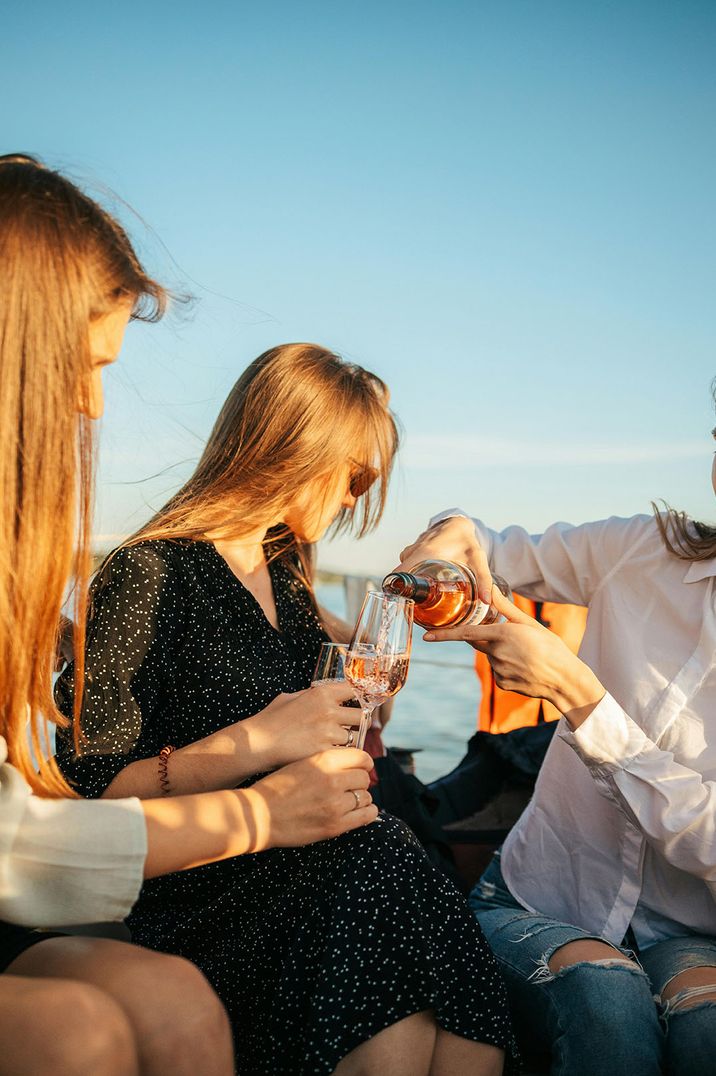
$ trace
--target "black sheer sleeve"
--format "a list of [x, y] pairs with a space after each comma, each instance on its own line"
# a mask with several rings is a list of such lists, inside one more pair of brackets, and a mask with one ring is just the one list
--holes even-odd
[[[80, 755], [75, 754], [72, 729], [58, 730], [56, 754], [59, 767], [80, 794], [99, 798], [117, 774], [131, 762], [158, 752], [165, 743], [163, 721], [158, 718], [160, 704], [169, 683], [181, 628], [178, 569], [172, 563], [168, 543], [148, 543], [117, 551], [100, 572], [92, 590], [87, 629], [82, 725], [84, 737]], [[69, 664], [56, 683], [55, 696], [58, 707], [67, 717], [72, 715], [74, 692], [74, 664]]]

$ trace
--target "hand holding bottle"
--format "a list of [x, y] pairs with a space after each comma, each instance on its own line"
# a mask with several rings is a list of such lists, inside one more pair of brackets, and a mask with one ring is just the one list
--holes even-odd
[[605, 690], [591, 669], [575, 655], [557, 635], [520, 610], [495, 587], [492, 602], [505, 621], [488, 626], [467, 624], [452, 628], [433, 628], [423, 636], [426, 642], [463, 640], [488, 656], [498, 687], [532, 697], [546, 699], [565, 715], [573, 729], [581, 724], [605, 694]]
[[477, 581], [478, 596], [482, 602], [490, 604], [492, 589], [492, 577], [485, 552], [478, 542], [473, 523], [467, 516], [452, 516], [437, 523], [419, 535], [415, 542], [403, 549], [400, 555], [400, 563], [394, 571], [409, 573], [414, 565], [425, 560], [443, 560], [465, 565], [472, 571]]

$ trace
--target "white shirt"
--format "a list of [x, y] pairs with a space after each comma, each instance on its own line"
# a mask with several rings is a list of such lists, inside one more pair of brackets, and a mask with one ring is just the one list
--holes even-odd
[[32, 927], [56, 927], [86, 922], [118, 921], [125, 917], [137, 898], [142, 882], [147, 849], [146, 825], [140, 801], [136, 799], [95, 801], [66, 799], [46, 799], [34, 795], [19, 771], [7, 762], [7, 743], [0, 735], [0, 919]]
[[[691, 930], [716, 936], [716, 626], [715, 593], [716, 559], [688, 563], [667, 552], [653, 517], [639, 516], [628, 519], [616, 518], [575, 527], [559, 522], [537, 537], [513, 526], [498, 534], [475, 520], [476, 533], [493, 569], [527, 598], [588, 605], [589, 611], [580, 657], [592, 668], [609, 693], [574, 733], [562, 718], [544, 761], [531, 802], [503, 845], [502, 867], [509, 889], [525, 906], [619, 944], [631, 922], [640, 947]], [[435, 519], [463, 513], [455, 508]]]

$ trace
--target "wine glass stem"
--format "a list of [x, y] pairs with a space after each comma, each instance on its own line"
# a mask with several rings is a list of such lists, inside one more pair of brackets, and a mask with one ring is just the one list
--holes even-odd
[[361, 717], [356, 744], [356, 748], [363, 749], [368, 729], [371, 727], [373, 710], [375, 709], [375, 705], [373, 705], [363, 703], [361, 709]]

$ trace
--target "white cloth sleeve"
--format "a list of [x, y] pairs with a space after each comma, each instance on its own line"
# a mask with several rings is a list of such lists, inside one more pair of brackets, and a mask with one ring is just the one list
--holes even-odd
[[[608, 519], [575, 526], [560, 522], [553, 524], [543, 534], [531, 535], [521, 527], [511, 526], [500, 532], [492, 530], [478, 519], [472, 519], [478, 542], [486, 552], [491, 570], [504, 577], [513, 590], [532, 600], [588, 605], [595, 591], [632, 551], [637, 543], [654, 533], [655, 525], [653, 516], [641, 515], [628, 518], [612, 517]], [[440, 513], [430, 520], [430, 525], [453, 516], [470, 517], [460, 509], [454, 508]]]
[[578, 755], [588, 768], [600, 791], [615, 803], [641, 831], [648, 842], [673, 866], [705, 880], [716, 900], [716, 784], [676, 761], [670, 752], [660, 749], [624, 711], [612, 696], [606, 694], [582, 725], [573, 732], [562, 723], [558, 734]]
[[45, 799], [34, 795], [18, 770], [3, 761], [6, 754], [5, 742], [0, 739], [0, 919], [31, 927], [58, 927], [84, 922], [121, 920], [129, 912], [141, 889], [147, 849], [146, 825], [140, 801], [136, 799], [104, 801]]

